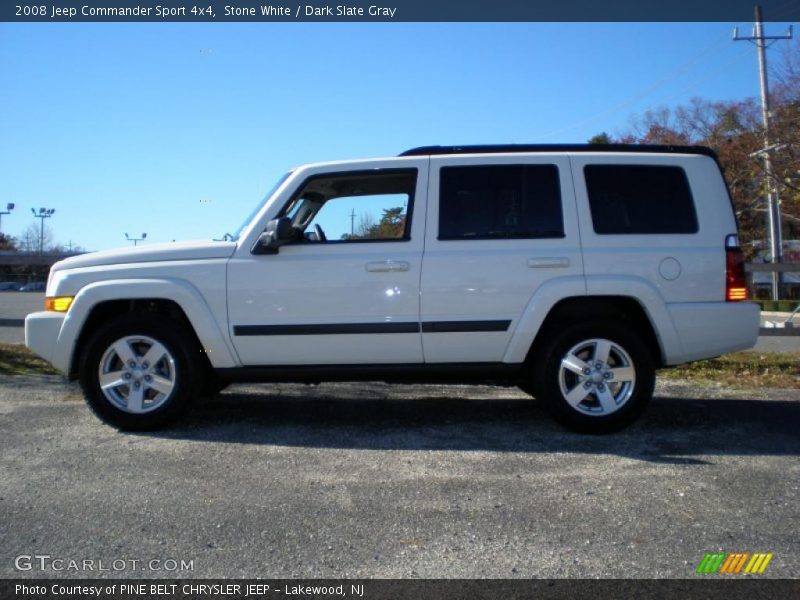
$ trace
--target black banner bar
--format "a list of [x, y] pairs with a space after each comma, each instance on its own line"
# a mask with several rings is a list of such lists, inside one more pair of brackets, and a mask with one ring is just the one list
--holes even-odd
[[339, 580], [101, 580], [0, 580], [0, 597], [4, 600], [211, 600], [336, 599], [359, 600], [535, 600], [618, 598], [656, 599], [753, 600], [800, 597], [800, 581], [708, 576], [694, 579], [678, 580]]
[[751, 22], [755, 1], [762, 5], [764, 21], [800, 21], [800, 3], [783, 0], [651, 0], [560, 0], [556, 1], [484, 0], [385, 0], [328, 2], [317, 0], [186, 0], [49, 0], [45, 1], [4, 1], [0, 7], [0, 21], [13, 22], [563, 22], [567, 21], [610, 22]]

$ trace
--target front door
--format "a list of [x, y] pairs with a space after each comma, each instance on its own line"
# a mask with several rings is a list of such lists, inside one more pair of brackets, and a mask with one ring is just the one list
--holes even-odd
[[230, 332], [239, 357], [245, 365], [381, 364], [423, 362], [419, 324], [419, 284], [424, 237], [427, 177], [427, 158], [392, 163], [359, 171], [327, 171], [308, 174], [284, 200], [273, 217], [290, 217], [297, 240], [280, 247], [278, 254], [253, 254], [248, 248], [240, 248], [228, 266], [228, 299]]

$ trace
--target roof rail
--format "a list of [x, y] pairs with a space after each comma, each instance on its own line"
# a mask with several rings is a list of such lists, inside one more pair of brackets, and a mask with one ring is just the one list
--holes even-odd
[[639, 144], [503, 144], [497, 145], [430, 146], [423, 146], [404, 151], [399, 156], [443, 155], [448, 154], [477, 154], [512, 153], [567, 152], [605, 152], [650, 153], [695, 154], [708, 156], [717, 159], [716, 153], [710, 148], [703, 146], [671, 145]]

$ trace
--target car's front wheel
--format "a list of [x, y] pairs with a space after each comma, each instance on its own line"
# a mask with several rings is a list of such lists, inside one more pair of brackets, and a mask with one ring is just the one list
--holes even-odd
[[161, 427], [173, 421], [183, 413], [196, 394], [199, 369], [196, 359], [190, 349], [190, 339], [182, 327], [170, 319], [157, 315], [127, 315], [109, 322], [90, 338], [85, 347], [80, 365], [79, 378], [87, 403], [96, 415], [107, 423], [125, 430], [146, 430]]
[[532, 382], [539, 398], [556, 420], [569, 428], [584, 432], [599, 433], [617, 430], [629, 424], [641, 414], [653, 393], [655, 378], [654, 362], [650, 351], [640, 335], [623, 322], [601, 321], [594, 323], [580, 323], [568, 326], [551, 336], [537, 356], [533, 368], [534, 378]]

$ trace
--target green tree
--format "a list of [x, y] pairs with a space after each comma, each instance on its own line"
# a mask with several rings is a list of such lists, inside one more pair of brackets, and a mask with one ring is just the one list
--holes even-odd
[[403, 237], [405, 226], [406, 216], [404, 207], [395, 207], [387, 209], [383, 209], [383, 215], [378, 223], [371, 222], [371, 219], [364, 222], [364, 227], [360, 221], [358, 230], [354, 236], [347, 236], [347, 239], [398, 239]]
[[602, 132], [595, 135], [588, 140], [588, 144], [609, 144], [613, 143], [612, 138], [606, 132]]

